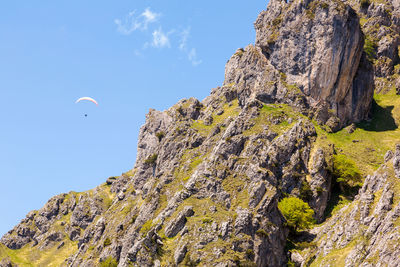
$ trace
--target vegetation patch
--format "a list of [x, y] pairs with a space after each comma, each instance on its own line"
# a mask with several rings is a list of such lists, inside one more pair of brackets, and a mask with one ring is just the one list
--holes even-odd
[[161, 131], [156, 133], [156, 137], [157, 137], [159, 142], [161, 142], [161, 141], [165, 136], [165, 132]]
[[328, 147], [333, 143], [336, 151], [345, 156], [354, 163], [363, 177], [376, 171], [383, 162], [383, 157], [388, 150], [393, 150], [397, 142], [400, 138], [400, 131], [397, 126], [400, 121], [400, 96], [396, 94], [395, 88], [392, 88], [388, 93], [382, 94], [375, 94], [374, 98], [375, 100], [372, 107], [372, 119], [368, 121], [364, 121], [357, 124], [354, 132], [349, 133], [345, 128], [335, 133], [329, 133], [324, 130], [314, 121], [314, 125], [317, 131], [318, 137], [315, 145], [322, 147]]
[[213, 123], [210, 125], [205, 125], [203, 121], [200, 120], [194, 121], [191, 127], [195, 129], [201, 134], [204, 136], [208, 136], [212, 129], [217, 125], [221, 123], [227, 119], [229, 117], [234, 117], [238, 116], [240, 108], [239, 107], [237, 98], [230, 103], [226, 103], [223, 107], [224, 112], [220, 115], [213, 114]]
[[140, 230], [140, 233], [143, 235], [141, 236], [146, 236], [147, 234], [153, 226], [153, 220], [151, 219], [147, 221], [146, 221], [142, 226]]
[[280, 211], [285, 218], [290, 229], [297, 233], [298, 230], [306, 229], [314, 223], [314, 219], [313, 218], [314, 212], [307, 203], [298, 198], [294, 197], [283, 198], [278, 204], [278, 207]]
[[376, 42], [374, 42], [371, 38], [367, 36], [365, 39], [364, 46], [364, 50], [367, 55], [368, 61], [369, 59], [372, 63], [376, 57], [376, 50], [377, 46]]
[[222, 185], [225, 191], [230, 194], [231, 198], [231, 210], [235, 210], [239, 206], [243, 208], [248, 208], [249, 202], [248, 188], [245, 186], [250, 182], [248, 177], [242, 176], [238, 176], [234, 177], [233, 175], [230, 175], [222, 181]]
[[266, 238], [267, 236], [268, 238], [268, 233], [263, 229], [261, 228], [257, 230], [256, 233], [258, 236]]
[[354, 161], [353, 161], [343, 154], [334, 155], [333, 160], [333, 169], [332, 173], [338, 184], [342, 193], [347, 196], [352, 196], [356, 194], [358, 190], [362, 185], [362, 178], [361, 174]]
[[[299, 120], [299, 118], [306, 118], [306, 117], [293, 110], [293, 108], [286, 104], [266, 104], [260, 109], [258, 117], [253, 120], [254, 126], [247, 130], [242, 135], [247, 136], [263, 132], [266, 126], [271, 130], [279, 134], [283, 133], [289, 129], [295, 121]], [[293, 121], [289, 124], [289, 120]], [[273, 122], [279, 122], [277, 123], [271, 123]]]
[[2, 244], [0, 244], [0, 259], [9, 258], [11, 261], [19, 266], [44, 266], [57, 267], [62, 265], [66, 259], [76, 252], [77, 248], [77, 241], [74, 242], [69, 240], [68, 238], [64, 238], [64, 245], [57, 250], [57, 244], [47, 250], [41, 251], [38, 250], [37, 246], [33, 247], [30, 243], [26, 245], [20, 249], [16, 250], [12, 250], [8, 248]]
[[118, 264], [117, 260], [110, 256], [111, 257], [108, 257], [105, 261], [101, 262], [100, 263], [100, 267], [117, 267], [118, 265]]
[[321, 257], [317, 257], [312, 263], [309, 267], [326, 266], [330, 266], [328, 265], [335, 266], [345, 266], [345, 262], [348, 255], [355, 247], [357, 244], [357, 240], [354, 240], [351, 242], [345, 247], [341, 249], [335, 249], [331, 251], [326, 255]]
[[110, 238], [107, 237], [104, 241], [103, 244], [104, 247], [106, 247], [110, 245], [111, 245], [111, 241]]
[[[240, 57], [240, 59], [243, 55], [245, 51], [243, 48], [239, 48], [234, 55]], [[235, 84], [233, 83], [234, 84], [230, 84], [227, 86], [232, 86]]]
[[157, 160], [158, 156], [157, 154], [154, 154], [150, 156], [143, 162], [146, 164], [151, 165], [155, 165], [155, 164]]
[[203, 219], [202, 218], [202, 223], [205, 224], [210, 224], [214, 221], [212, 220], [214, 219], [207, 217]]

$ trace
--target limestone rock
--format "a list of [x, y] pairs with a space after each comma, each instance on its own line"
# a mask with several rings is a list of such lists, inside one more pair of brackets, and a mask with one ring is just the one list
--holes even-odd
[[177, 264], [177, 266], [180, 262], [181, 263], [185, 256], [187, 252], [187, 246], [188, 245], [184, 244], [183, 245], [177, 248], [174, 255], [175, 264]]
[[189, 217], [194, 215], [193, 207], [189, 206], [187, 206], [180, 212], [176, 218], [176, 219], [173, 220], [166, 226], [165, 233], [167, 237], [172, 237], [176, 235], [185, 225], [187, 220], [186, 217]]
[[400, 144], [397, 144], [393, 160], [393, 166], [396, 178], [400, 178]]
[[256, 45], [262, 49], [263, 54], [276, 69], [285, 75], [288, 84], [296, 84], [307, 97], [310, 105], [316, 107], [326, 105], [340, 121], [339, 126], [343, 126], [366, 118], [371, 105], [373, 91], [372, 82], [372, 68], [365, 68], [365, 62], [361, 60], [364, 56], [362, 50], [364, 38], [359, 25], [359, 18], [352, 8], [340, 1], [306, 1], [296, 0], [287, 2], [280, 0], [272, 0], [269, 5], [268, 9], [260, 14], [255, 24], [257, 36]]

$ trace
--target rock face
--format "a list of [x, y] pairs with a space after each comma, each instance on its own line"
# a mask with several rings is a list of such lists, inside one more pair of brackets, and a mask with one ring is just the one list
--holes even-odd
[[[313, 229], [312, 233], [316, 234], [314, 241], [317, 246], [309, 250], [307, 255], [299, 263], [302, 267], [306, 264], [304, 259], [308, 258], [312, 258], [316, 261], [320, 262], [320, 266], [328, 266], [337, 264], [341, 266], [396, 266], [400, 265], [400, 251], [397, 247], [400, 241], [400, 234], [397, 226], [400, 215], [400, 204], [394, 205], [394, 185], [398, 184], [392, 174], [393, 169], [389, 161], [380, 167], [374, 174], [367, 177], [362, 188], [361, 188], [352, 205], [346, 206], [334, 217], [330, 219], [327, 223], [320, 227]], [[336, 259], [325, 258], [323, 257], [335, 250], [338, 251], [342, 250], [340, 260]]]
[[[340, 182], [334, 174], [333, 157], [340, 152], [330, 141], [338, 136], [330, 133], [350, 124], [367, 118], [372, 102], [374, 79], [396, 62], [396, 41], [381, 41], [377, 56], [384, 55], [393, 61], [380, 69], [363, 50], [365, 37], [360, 27], [359, 16], [383, 16], [382, 20], [394, 27], [400, 20], [393, 10], [391, 18], [386, 18], [378, 4], [373, 3], [366, 11], [353, 1], [270, 0], [267, 11], [260, 13], [255, 25], [257, 35], [255, 44], [237, 50], [226, 65], [224, 83], [202, 101], [192, 98], [182, 100], [166, 111], [150, 110], [139, 134], [137, 158], [134, 168], [124, 174], [106, 179], [105, 183], [88, 192], [63, 194], [53, 198], [40, 210], [31, 212], [17, 226], [2, 237], [0, 247], [1, 264], [9, 265], [23, 258], [13, 257], [22, 248], [27, 258], [21, 265], [34, 258], [36, 266], [44, 266], [50, 262], [56, 265], [79, 266], [97, 266], [101, 263], [122, 266], [285, 266], [292, 263], [307, 266], [313, 262], [323, 262], [322, 267], [333, 263], [324, 258], [337, 250], [351, 253], [342, 255], [347, 266], [375, 266], [398, 262], [399, 250], [389, 248], [390, 240], [398, 241], [397, 220], [399, 208], [395, 192], [400, 171], [400, 151], [385, 154], [385, 163], [376, 173], [368, 177], [354, 201], [339, 213], [327, 220], [326, 215], [335, 193], [334, 187]], [[290, 231], [278, 207], [279, 200], [289, 196], [300, 198], [314, 210], [314, 218], [321, 226], [299, 236], [301, 245], [308, 242], [309, 247], [302, 251], [287, 251]], [[359, 129], [353, 123], [346, 133], [350, 135]], [[60, 257], [49, 259], [55, 250]], [[394, 3], [390, 7], [397, 10], [399, 5]]]
[[[372, 65], [366, 60], [363, 52], [364, 36], [360, 28], [358, 16], [352, 8], [341, 1], [310, 1], [296, 0], [292, 1], [272, 0], [267, 10], [261, 13], [255, 23], [256, 33], [256, 48], [248, 48], [241, 53], [237, 53], [231, 60], [227, 67], [227, 84], [233, 81], [241, 87], [240, 91], [252, 90], [254, 88], [263, 92], [267, 101], [285, 98], [282, 90], [273, 83], [277, 76], [287, 84], [300, 90], [305, 96], [309, 105], [316, 110], [316, 116], [322, 123], [326, 123], [329, 119], [339, 118], [334, 128], [342, 127], [352, 122], [357, 122], [367, 118], [371, 105], [373, 90], [373, 74]], [[273, 82], [264, 88], [266, 82]], [[238, 68], [244, 70], [238, 73]], [[239, 61], [238, 57], [244, 58]]]
[[367, 40], [366, 47], [368, 46], [369, 56], [373, 61], [373, 66], [375, 79], [375, 91], [378, 92], [384, 91], [394, 86], [395, 86], [398, 93], [400, 89], [398, 75], [400, 70], [394, 67], [400, 63], [399, 52], [398, 46], [400, 45], [400, 19], [400, 12], [399, 1], [384, 0], [382, 1], [369, 1], [362, 5], [356, 0], [351, 0], [347, 2], [357, 11], [363, 22], [361, 26]]
[[192, 207], [185, 207], [183, 211], [179, 213], [177, 217], [167, 225], [165, 229], [165, 233], [167, 237], [174, 237], [185, 225], [187, 220], [186, 217], [190, 217], [194, 215], [194, 212]]

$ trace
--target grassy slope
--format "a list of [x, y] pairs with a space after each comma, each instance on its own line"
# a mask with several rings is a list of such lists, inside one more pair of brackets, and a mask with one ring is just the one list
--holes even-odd
[[[62, 242], [58, 242], [48, 249], [42, 250], [38, 248], [42, 243], [32, 247], [32, 243], [29, 243], [20, 249], [14, 250], [8, 248], [0, 243], [0, 259], [9, 258], [12, 262], [21, 266], [66, 266], [64, 261], [78, 250], [77, 241], [71, 241], [66, 234], [63, 240], [64, 245], [57, 250], [57, 246]], [[101, 198], [106, 210], [109, 207], [114, 196], [110, 191], [110, 187], [104, 184], [96, 188], [97, 190], [96, 195]], [[64, 228], [61, 224], [61, 221], [70, 223], [71, 213], [62, 216], [62, 218], [54, 222], [48, 232], [57, 231], [64, 232], [65, 234]], [[67, 195], [64, 201], [71, 197], [75, 197], [77, 200], [79, 195], [87, 193], [92, 195], [95, 190], [90, 190], [82, 193], [71, 192]]]
[[11, 250], [0, 243], [0, 258], [8, 258], [14, 263], [18, 264], [18, 266], [62, 266], [64, 262], [72, 253], [76, 252], [77, 248], [77, 241], [73, 242], [66, 238], [64, 246], [57, 250], [57, 244], [48, 250], [42, 251], [38, 250], [37, 247], [32, 247], [30, 243], [18, 250]]
[[376, 170], [383, 161], [384, 154], [389, 150], [393, 150], [395, 146], [400, 140], [400, 130], [397, 126], [400, 122], [400, 96], [396, 95], [394, 89], [387, 93], [373, 96], [376, 102], [373, 104], [372, 113], [372, 121], [359, 123], [356, 130], [351, 134], [345, 129], [333, 134], [327, 134], [327, 139], [342, 153], [346, 155], [355, 161], [362, 173], [366, 175]]

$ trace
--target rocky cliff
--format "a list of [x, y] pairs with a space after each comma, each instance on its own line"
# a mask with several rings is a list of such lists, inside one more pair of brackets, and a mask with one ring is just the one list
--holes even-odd
[[[398, 205], [400, 148], [390, 153], [400, 135], [397, 124], [400, 119], [400, 97], [396, 95], [395, 83], [398, 59], [397, 39], [386, 37], [397, 32], [399, 3], [386, 1], [349, 1], [271, 0], [266, 11], [262, 12], [255, 21], [256, 43], [236, 52], [227, 63], [223, 85], [212, 90], [210, 95], [200, 102], [194, 98], [182, 100], [166, 111], [150, 110], [139, 135], [136, 164], [132, 170], [117, 177], [111, 177], [103, 184], [87, 192], [62, 194], [54, 197], [40, 210], [30, 212], [17, 226], [2, 237], [0, 247], [0, 266], [175, 266], [344, 266], [381, 266], [398, 261], [399, 248]], [[315, 226], [294, 233], [277, 205], [281, 200], [290, 196], [297, 197], [309, 205], [314, 212]], [[387, 23], [378, 34], [371, 29], [380, 21]], [[388, 40], [372, 46], [369, 39], [384, 37]], [[374, 87], [380, 87], [380, 93], [373, 98]]]

